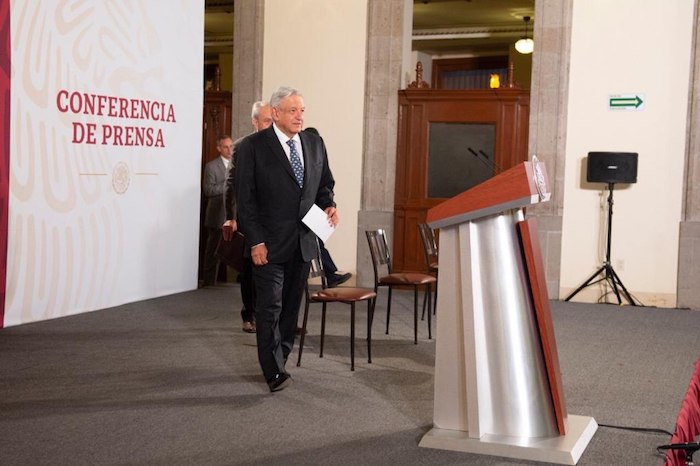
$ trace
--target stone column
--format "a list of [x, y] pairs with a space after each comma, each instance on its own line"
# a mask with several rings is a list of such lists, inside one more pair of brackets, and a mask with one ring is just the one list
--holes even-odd
[[685, 174], [683, 208], [679, 234], [679, 256], [677, 290], [677, 306], [700, 309], [700, 289], [697, 285], [700, 281], [700, 234], [700, 62], [700, 37], [696, 31], [700, 23], [700, 13], [698, 9], [698, 0], [695, 4], [695, 26], [693, 30], [692, 63], [690, 81], [689, 100], [690, 110], [688, 125], [688, 136]]
[[379, 228], [386, 229], [389, 237], [393, 238], [393, 217], [398, 121], [398, 94], [401, 84], [405, 1], [401, 0], [368, 0], [368, 41], [365, 83], [365, 120], [363, 150], [363, 178], [361, 208], [358, 214], [357, 256], [358, 286], [371, 286], [373, 282], [373, 274], [365, 230]]
[[529, 208], [527, 214], [533, 214], [538, 218], [543, 258], [545, 264], [547, 285], [550, 298], [557, 299], [559, 294], [565, 157], [570, 50], [572, 13], [572, 0], [535, 0], [534, 30], [535, 50], [533, 54], [530, 112], [529, 143], [528, 150], [530, 155], [534, 154], [546, 164], [549, 180], [552, 186], [552, 201]]
[[233, 80], [232, 105], [232, 136], [234, 140], [252, 132], [251, 117], [252, 103], [258, 100], [270, 98], [262, 95], [263, 47], [264, 17], [264, 2], [256, 0], [235, 0], [234, 27]]

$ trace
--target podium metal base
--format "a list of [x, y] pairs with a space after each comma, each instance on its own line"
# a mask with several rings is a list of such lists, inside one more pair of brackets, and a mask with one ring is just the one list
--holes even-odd
[[497, 435], [484, 435], [480, 439], [470, 438], [468, 432], [433, 428], [422, 437], [419, 446], [430, 448], [506, 457], [510, 458], [570, 465], [575, 465], [578, 461], [598, 428], [596, 421], [591, 417], [572, 415], [568, 415], [567, 424], [567, 434], [563, 436], [540, 438], [528, 438]]

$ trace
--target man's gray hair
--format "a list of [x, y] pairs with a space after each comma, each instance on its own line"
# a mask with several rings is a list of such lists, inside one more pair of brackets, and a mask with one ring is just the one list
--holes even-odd
[[253, 119], [257, 120], [259, 116], [261, 108], [262, 108], [268, 105], [268, 102], [264, 101], [257, 101], [253, 103], [251, 115], [252, 119]]
[[275, 91], [270, 99], [270, 106], [274, 108], [279, 108], [281, 101], [288, 97], [292, 96], [296, 96], [303, 97], [301, 93], [296, 89], [291, 87], [283, 86]]

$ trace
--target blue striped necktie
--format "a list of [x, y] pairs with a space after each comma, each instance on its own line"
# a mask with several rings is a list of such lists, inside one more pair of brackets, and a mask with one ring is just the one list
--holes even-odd
[[296, 149], [294, 141], [290, 139], [286, 142], [290, 149], [290, 160], [292, 169], [298, 184], [301, 187], [303, 187], [304, 176], [304, 172], [299, 155]]

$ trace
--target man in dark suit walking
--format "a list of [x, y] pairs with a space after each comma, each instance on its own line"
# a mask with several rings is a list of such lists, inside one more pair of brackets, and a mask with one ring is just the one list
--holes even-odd
[[[233, 238], [234, 233], [237, 229], [237, 205], [235, 193], [235, 170], [237, 162], [237, 149], [243, 137], [234, 142], [232, 164], [227, 174], [224, 193], [226, 220], [222, 227], [222, 233], [224, 240], [229, 241]], [[240, 288], [243, 305], [241, 316], [243, 321], [242, 330], [247, 333], [256, 333], [257, 327], [255, 319], [254, 294], [252, 272], [252, 261], [250, 257], [246, 257], [243, 266], [243, 270], [239, 272]], [[272, 125], [271, 109], [268, 103], [263, 101], [257, 101], [252, 105], [251, 120], [255, 132], [266, 129]]]
[[219, 261], [215, 254], [221, 234], [221, 229], [225, 218], [224, 199], [224, 190], [227, 171], [230, 164], [233, 151], [233, 142], [230, 136], [221, 136], [217, 141], [217, 149], [219, 156], [205, 164], [203, 179], [203, 192], [207, 199], [207, 204], [205, 213], [204, 224], [207, 230], [207, 237], [203, 265], [203, 274], [204, 286], [215, 286]]
[[300, 221], [314, 204], [323, 209], [332, 225], [337, 225], [338, 218], [333, 199], [334, 180], [329, 167], [326, 150], [322, 140], [314, 134], [302, 132], [305, 108], [302, 95], [294, 88], [282, 87], [271, 96], [273, 126], [242, 139], [237, 150], [237, 166], [235, 176], [239, 228], [246, 238], [246, 253], [251, 255], [256, 296], [257, 341], [259, 362], [270, 390], [274, 392], [285, 388], [293, 381], [284, 366], [293, 347], [298, 314], [305, 283], [308, 277], [310, 260], [317, 254], [316, 235]]

